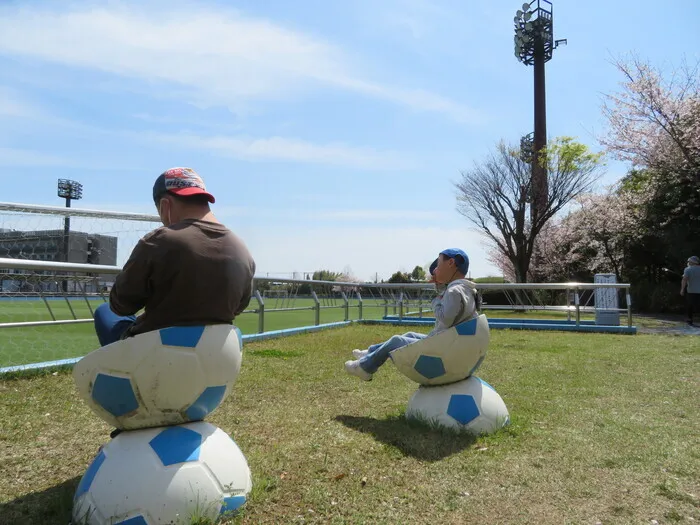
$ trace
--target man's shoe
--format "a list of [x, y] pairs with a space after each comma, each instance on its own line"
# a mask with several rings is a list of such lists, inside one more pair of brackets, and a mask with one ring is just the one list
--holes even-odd
[[364, 349], [365, 350], [357, 349], [352, 350], [352, 354], [356, 359], [360, 359], [365, 356], [368, 355], [369, 351], [370, 350]]
[[359, 360], [351, 360], [345, 362], [345, 369], [348, 374], [356, 376], [365, 381], [372, 381], [372, 375], [364, 370], [360, 365]]

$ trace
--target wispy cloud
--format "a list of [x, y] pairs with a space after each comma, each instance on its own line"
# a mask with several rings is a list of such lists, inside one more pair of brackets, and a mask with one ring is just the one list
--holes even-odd
[[238, 136], [202, 136], [191, 134], [138, 133], [131, 136], [145, 140], [182, 148], [209, 150], [219, 155], [247, 160], [278, 160], [348, 166], [365, 169], [382, 170], [400, 170], [413, 168], [416, 164], [405, 155], [390, 151], [379, 151], [372, 148], [354, 147], [339, 143], [318, 144], [298, 139], [281, 137], [253, 138]]
[[42, 111], [36, 105], [31, 103], [14, 90], [4, 86], [0, 86], [0, 116], [5, 117], [35, 118], [44, 116]]
[[0, 147], [0, 166], [5, 167], [31, 167], [51, 166], [74, 167], [76, 163], [69, 159], [44, 153], [40, 151], [24, 149], [10, 148]]
[[[135, 113], [131, 115], [133, 118], [150, 124], [161, 124], [183, 126], [181, 125], [198, 126], [210, 128], [213, 126], [211, 121], [204, 118], [191, 118], [186, 116], [174, 115], [161, 115], [142, 112], [140, 113]], [[224, 126], [230, 129], [241, 129], [243, 126], [228, 123]]]
[[460, 11], [455, 9], [447, 10], [434, 1], [422, 0], [395, 0], [381, 3], [380, 20], [387, 25], [407, 34], [412, 38], [422, 40], [444, 28], [446, 23], [454, 22]]
[[[166, 145], [186, 149], [207, 151], [221, 157], [250, 161], [282, 161], [342, 166], [373, 170], [409, 170], [417, 167], [418, 161], [408, 154], [393, 151], [350, 145], [338, 142], [320, 144], [301, 139], [276, 136], [255, 138], [242, 135], [200, 135], [189, 133], [136, 132], [120, 129], [110, 129], [61, 118], [39, 110], [33, 106], [10, 99], [0, 102], [0, 121], [9, 118], [27, 119], [70, 131], [73, 135], [92, 136], [100, 135], [145, 143]], [[88, 162], [26, 149], [4, 148], [0, 145], [0, 166], [58, 166], [102, 169], [99, 162]], [[131, 169], [120, 165], [119, 169]], [[165, 118], [160, 124], [170, 120]], [[150, 120], [147, 115], [143, 120]]]
[[61, 8], [55, 11], [34, 5], [30, 7], [5, 6], [0, 11], [0, 54], [29, 57], [69, 66], [84, 68], [148, 82], [164, 93], [176, 93], [190, 102], [202, 105], [225, 105], [234, 110], [240, 110], [250, 102], [279, 99], [299, 95], [319, 86], [330, 86], [385, 100], [417, 110], [440, 113], [459, 121], [469, 121], [478, 117], [472, 108], [442, 96], [422, 90], [393, 86], [367, 78], [362, 73], [362, 67], [337, 47], [317, 37], [290, 30], [265, 20], [253, 19], [230, 9], [168, 5], [167, 14], [157, 8], [111, 3], [106, 7]]
[[75, 133], [87, 133], [93, 135], [97, 133], [106, 133], [107, 131], [84, 123], [59, 116], [44, 105], [23, 95], [16, 90], [5, 86], [0, 86], [0, 121], [2, 125], [0, 129], [6, 133], [13, 128], [9, 122], [26, 121], [40, 124], [43, 126], [60, 127], [64, 129], [69, 129]]
[[108, 171], [139, 171], [141, 168], [126, 165], [117, 161], [111, 162], [107, 162], [102, 159], [85, 158], [78, 155], [58, 155], [35, 149], [29, 149], [5, 147], [0, 146], [0, 167], [45, 167], [66, 168], [90, 170], [95, 172]]

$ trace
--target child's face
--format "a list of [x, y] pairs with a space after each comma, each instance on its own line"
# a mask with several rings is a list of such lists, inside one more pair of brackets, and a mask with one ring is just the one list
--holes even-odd
[[455, 263], [454, 259], [446, 257], [441, 253], [438, 258], [438, 264], [435, 270], [434, 275], [434, 279], [436, 283], [443, 284], [447, 284], [454, 275], [456, 270]]

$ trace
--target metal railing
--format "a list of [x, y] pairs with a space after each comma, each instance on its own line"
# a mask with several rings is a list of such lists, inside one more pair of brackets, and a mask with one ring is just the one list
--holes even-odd
[[[370, 301], [383, 310], [384, 316], [389, 315], [390, 310], [401, 319], [408, 317], [421, 317], [431, 310], [430, 301], [424, 296], [434, 294], [433, 284], [423, 283], [400, 284], [396, 283], [362, 283], [258, 277], [254, 279], [254, 305], [240, 315], [258, 315], [258, 333], [265, 332], [265, 317], [267, 313], [309, 310], [314, 311], [314, 325], [320, 325], [322, 309], [344, 309], [344, 320], [349, 320], [351, 307], [358, 310], [358, 319], [365, 319], [365, 302]], [[72, 263], [0, 258], [0, 272], [7, 270], [13, 273], [0, 273], [0, 297], [11, 298], [35, 297], [42, 300], [52, 320], [48, 321], [4, 322], [0, 317], [0, 328], [91, 322], [93, 318], [78, 318], [70, 302], [70, 298], [85, 300], [92, 316], [93, 310], [89, 299], [107, 300], [106, 291], [91, 293], [85, 291], [84, 282], [95, 279], [96, 274], [103, 276], [116, 275], [121, 271], [121, 267]], [[577, 326], [581, 321], [581, 314], [595, 311], [592, 292], [587, 294], [587, 299], [582, 302], [582, 292], [605, 288], [625, 290], [626, 308], [617, 308], [617, 312], [626, 312], [628, 327], [632, 326], [630, 285], [625, 283], [480, 283], [475, 286], [486, 299], [491, 291], [500, 291], [510, 304], [490, 304], [486, 300], [482, 306], [482, 310], [541, 311], [565, 311], [570, 322], [573, 314]], [[43, 292], [40, 287], [27, 293], [4, 292], [1, 286], [4, 276], [14, 279], [20, 277], [33, 284], [55, 280], [74, 280], [79, 283], [81, 292], [67, 293], [63, 292], [49, 293]], [[287, 306], [269, 308], [266, 303], [276, 299], [265, 298], [259, 290], [270, 286], [284, 289], [293, 296], [287, 299]], [[61, 299], [67, 302], [73, 319], [57, 320], [48, 299]], [[565, 292], [565, 305], [546, 304], [542, 297], [542, 292]], [[294, 306], [295, 299], [309, 298], [313, 301], [311, 306]], [[307, 295], [300, 295], [296, 292], [304, 285], [312, 288]], [[319, 291], [325, 291], [326, 295], [319, 296]]]
[[148, 222], [160, 222], [160, 217], [157, 215], [127, 212], [118, 212], [77, 208], [70, 208], [54, 206], [35, 205], [16, 203], [0, 202], [0, 211], [4, 211], [16, 213], [27, 213], [45, 215], [51, 215], [75, 217], [88, 217], [104, 219], [117, 219]]

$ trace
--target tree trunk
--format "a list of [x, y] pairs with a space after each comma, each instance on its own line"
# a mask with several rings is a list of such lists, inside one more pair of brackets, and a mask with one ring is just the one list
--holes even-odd
[[523, 252], [525, 250], [521, 250], [519, 253], [514, 265], [515, 269], [516, 282], [522, 283], [526, 283], [528, 280], [527, 274], [529, 269], [529, 261]]

